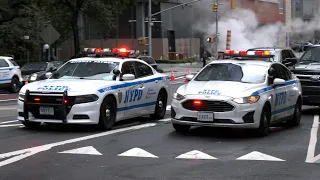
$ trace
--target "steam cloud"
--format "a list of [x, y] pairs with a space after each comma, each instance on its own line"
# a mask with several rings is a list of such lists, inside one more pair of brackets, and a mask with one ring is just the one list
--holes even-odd
[[[246, 9], [237, 8], [231, 12], [227, 10], [222, 10], [219, 12], [225, 12], [224, 14], [220, 14], [219, 20], [218, 31], [220, 33], [218, 50], [221, 51], [225, 50], [226, 46], [226, 36], [227, 30], [231, 30], [231, 49], [243, 50], [255, 47], [272, 46], [281, 46], [281, 44], [286, 44], [285, 31], [286, 33], [286, 26], [281, 22], [274, 24], [260, 26], [255, 15], [253, 11]], [[314, 30], [320, 30], [320, 14], [314, 17], [311, 21], [305, 22], [301, 19], [293, 19], [291, 23], [291, 38], [295, 35], [299, 35], [300, 41], [307, 41], [314, 38]], [[194, 26], [194, 30], [204, 34], [204, 40], [209, 36], [215, 35], [216, 28], [216, 24], [214, 21], [214, 16], [211, 9], [205, 9], [198, 7], [202, 10], [201, 14], [198, 14], [199, 22]], [[205, 43], [206, 49], [213, 54], [214, 50], [214, 46], [207, 43]], [[208, 5], [204, 6], [202, 3], [201, 7], [208, 7]]]

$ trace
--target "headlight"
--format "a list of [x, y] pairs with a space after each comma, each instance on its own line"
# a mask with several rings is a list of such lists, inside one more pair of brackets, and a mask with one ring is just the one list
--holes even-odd
[[25, 97], [25, 94], [23, 93], [19, 93], [19, 97], [17, 98], [21, 101], [24, 101]]
[[76, 95], [75, 104], [86, 103], [97, 101], [99, 98], [97, 95], [93, 94], [89, 95], [85, 95], [77, 96]]
[[30, 78], [30, 81], [35, 81], [37, 78], [37, 74], [33, 74]]
[[233, 99], [234, 102], [241, 104], [249, 104], [256, 103], [260, 98], [260, 96], [248, 96], [250, 97], [245, 97]]
[[184, 99], [186, 97], [178, 93], [174, 93], [173, 96], [173, 98], [179, 101]]

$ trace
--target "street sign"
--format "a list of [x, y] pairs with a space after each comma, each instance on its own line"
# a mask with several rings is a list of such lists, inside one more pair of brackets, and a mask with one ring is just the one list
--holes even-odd
[[60, 35], [51, 24], [49, 25], [42, 31], [40, 35], [43, 40], [49, 45], [51, 46], [53, 43], [59, 39]]

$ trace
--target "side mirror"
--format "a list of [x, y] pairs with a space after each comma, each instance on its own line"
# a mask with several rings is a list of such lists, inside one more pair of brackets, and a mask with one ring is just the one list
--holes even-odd
[[45, 75], [45, 76], [48, 80], [52, 75], [52, 72], [47, 72]]
[[121, 73], [119, 69], [114, 69], [113, 71], [113, 75], [114, 74], [117, 76]]
[[187, 75], [186, 78], [188, 81], [192, 80], [194, 76], [195, 75]]
[[122, 77], [123, 80], [126, 81], [134, 80], [135, 79], [135, 75], [131, 74], [124, 74]]
[[289, 66], [293, 66], [298, 63], [298, 59], [296, 58], [287, 58], [283, 61], [284, 65]]
[[280, 85], [284, 85], [286, 81], [284, 79], [276, 78], [275, 78], [273, 82], [273, 85], [277, 85], [275, 86]]

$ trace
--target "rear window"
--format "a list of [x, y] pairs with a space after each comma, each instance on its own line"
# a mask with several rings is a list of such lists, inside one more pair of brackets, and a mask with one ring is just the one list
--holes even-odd
[[149, 64], [156, 64], [155, 60], [152, 58], [145, 56], [140, 57], [138, 58], [144, 61]]
[[300, 62], [301, 60], [301, 64], [318, 63], [320, 63], [320, 45], [319, 47], [315, 46], [317, 47], [311, 47], [306, 51], [305, 52], [301, 57]]

